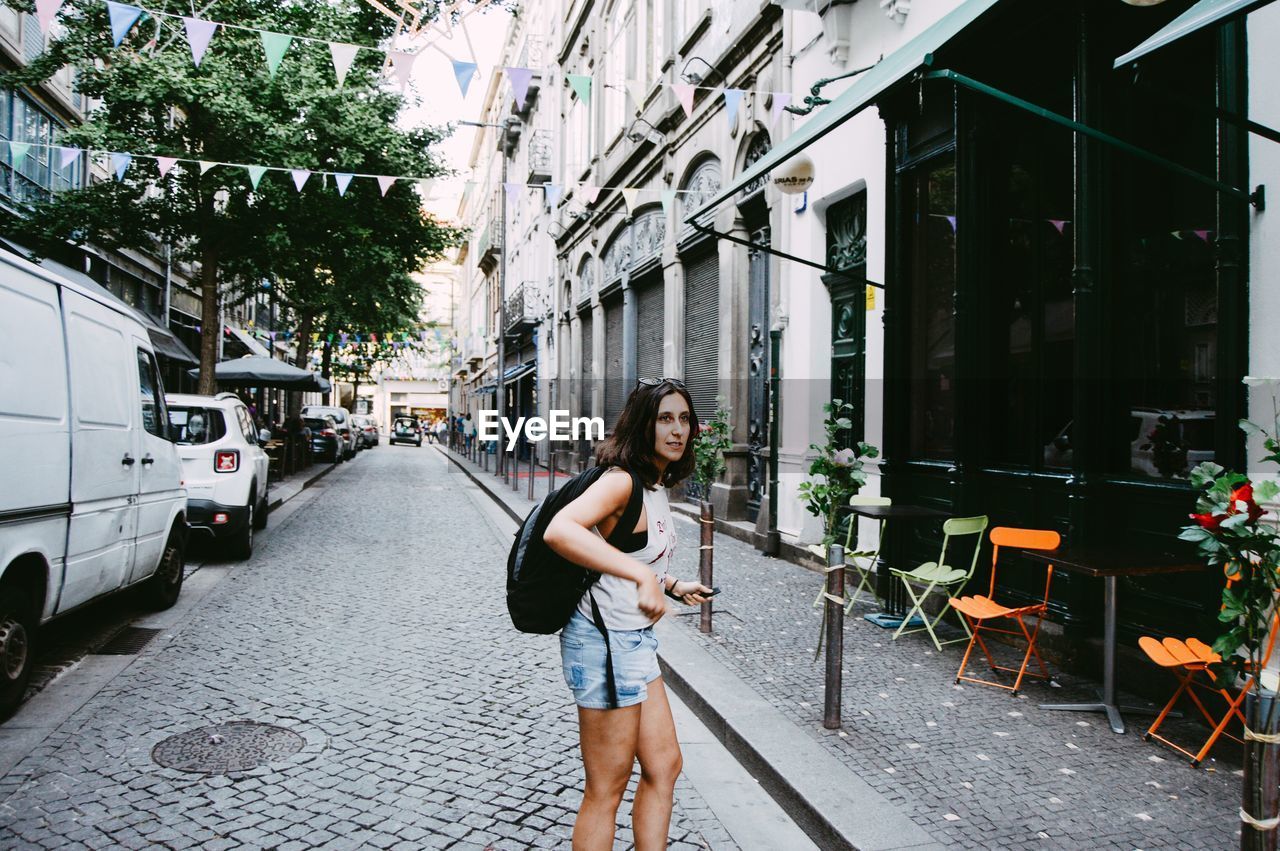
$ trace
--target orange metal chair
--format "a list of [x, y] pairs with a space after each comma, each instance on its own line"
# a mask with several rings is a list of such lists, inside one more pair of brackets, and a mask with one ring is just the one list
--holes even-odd
[[[1243, 744], [1243, 740], [1225, 731], [1232, 718], [1238, 718], [1243, 725], [1246, 719], [1240, 708], [1258, 672], [1252, 670], [1234, 698], [1227, 689], [1217, 687], [1208, 668], [1221, 660], [1221, 656], [1197, 638], [1189, 638], [1184, 641], [1169, 637], [1159, 641], [1152, 637], [1142, 636], [1139, 640], [1139, 646], [1155, 664], [1170, 670], [1179, 678], [1180, 685], [1144, 735], [1144, 741], [1154, 739], [1190, 758], [1192, 766], [1198, 766], [1206, 757], [1218, 739], [1223, 736]], [[1195, 753], [1162, 736], [1157, 731], [1184, 692], [1213, 729], [1202, 747]], [[1219, 695], [1226, 702], [1226, 709], [1221, 718], [1215, 718], [1196, 693], [1197, 688], [1207, 693]], [[1272, 617], [1269, 640], [1261, 665], [1265, 671], [1275, 644], [1280, 613], [1279, 609]]]
[[[1035, 643], [1047, 606], [1053, 566], [1047, 566], [1043, 600], [1039, 603], [1016, 607], [1005, 606], [993, 601], [1000, 547], [1041, 550], [1055, 550], [1060, 544], [1060, 535], [1055, 531], [997, 527], [991, 530], [990, 539], [993, 545], [990, 588], [987, 596], [976, 595], [949, 599], [950, 604], [969, 622], [971, 637], [956, 677], [956, 683], [963, 681], [989, 685], [1008, 690], [1017, 695], [1025, 675], [1050, 680], [1047, 667], [1037, 651]], [[1020, 666], [1016, 668], [997, 665], [982, 637], [982, 632], [1021, 635], [1026, 642], [1026, 649]], [[967, 676], [965, 670], [975, 644], [981, 648], [994, 672], [1004, 671], [1018, 674], [1013, 685]], [[998, 628], [991, 623], [1011, 619], [1019, 629]], [[1041, 673], [1028, 673], [1027, 668], [1034, 655]], [[1029, 631], [1024, 618], [1032, 615], [1036, 617], [1034, 629]]]

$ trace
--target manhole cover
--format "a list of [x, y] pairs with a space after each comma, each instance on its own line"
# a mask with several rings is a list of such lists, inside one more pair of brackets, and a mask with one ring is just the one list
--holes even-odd
[[262, 764], [283, 759], [299, 752], [305, 744], [304, 739], [294, 732], [272, 725], [249, 721], [235, 721], [174, 735], [158, 743], [151, 752], [152, 760], [162, 766], [186, 772], [217, 774], [248, 770]]

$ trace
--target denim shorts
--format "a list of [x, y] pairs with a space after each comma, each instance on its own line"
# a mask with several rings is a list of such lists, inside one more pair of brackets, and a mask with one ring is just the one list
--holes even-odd
[[[606, 650], [604, 638], [591, 620], [576, 611], [560, 635], [563, 674], [579, 708], [609, 709], [606, 673]], [[651, 626], [640, 630], [609, 630], [619, 708], [643, 703], [647, 696], [646, 684], [661, 676], [656, 654], [658, 643]]]

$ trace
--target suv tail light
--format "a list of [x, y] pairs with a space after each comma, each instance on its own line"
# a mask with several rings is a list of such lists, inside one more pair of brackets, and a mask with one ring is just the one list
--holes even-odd
[[336, 432], [332, 429], [325, 429], [320, 432], [322, 436], [336, 436]]
[[215, 452], [214, 461], [215, 472], [220, 473], [226, 473], [237, 472], [239, 465], [239, 452], [236, 450], [220, 450]]

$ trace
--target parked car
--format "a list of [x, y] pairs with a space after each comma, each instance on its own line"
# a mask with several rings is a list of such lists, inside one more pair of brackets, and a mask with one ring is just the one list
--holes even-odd
[[178, 451], [168, 438], [165, 400], [150, 336], [141, 316], [106, 292], [86, 284], [68, 281], [11, 254], [0, 252], [0, 446], [4, 447], [4, 485], [0, 492], [0, 715], [10, 714], [21, 702], [31, 671], [36, 633], [45, 623], [113, 593], [137, 586], [152, 606], [166, 609], [178, 599], [184, 578], [187, 500]]
[[187, 519], [190, 527], [208, 534], [226, 545], [234, 558], [247, 559], [252, 555], [254, 531], [266, 528], [268, 512], [268, 457], [259, 444], [261, 436], [256, 432], [248, 409], [235, 394], [223, 393], [216, 396], [167, 394], [170, 427], [181, 458], [188, 499]]
[[346, 409], [336, 406], [325, 406], [311, 405], [303, 408], [300, 416], [307, 417], [328, 416], [333, 419], [344, 446], [341, 460], [353, 458], [360, 449], [357, 431], [352, 427], [351, 416]]
[[[1166, 410], [1150, 408], [1132, 408], [1129, 416], [1130, 472], [1157, 478], [1185, 478], [1191, 469], [1203, 462], [1215, 460], [1214, 444], [1215, 412], [1210, 410]], [[1072, 421], [1068, 423], [1044, 449], [1045, 464], [1068, 468], [1072, 462]]]
[[339, 462], [343, 456], [344, 448], [344, 441], [332, 417], [326, 415], [317, 417], [303, 417], [304, 425], [311, 431], [311, 444], [310, 448], [313, 458], [334, 463]]
[[364, 448], [370, 448], [378, 445], [380, 441], [380, 433], [376, 422], [371, 416], [365, 415], [355, 415], [352, 419], [363, 442]]
[[394, 418], [389, 435], [389, 444], [404, 443], [412, 443], [419, 448], [422, 444], [422, 435], [420, 426], [416, 418], [408, 416], [399, 416]]

